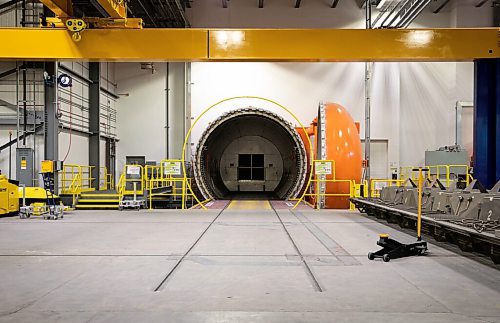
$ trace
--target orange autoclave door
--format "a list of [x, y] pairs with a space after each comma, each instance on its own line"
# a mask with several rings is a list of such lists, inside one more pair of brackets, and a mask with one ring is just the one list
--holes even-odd
[[[318, 113], [318, 117], [313, 120], [310, 127], [306, 128], [306, 132], [310, 139], [313, 146], [313, 159], [335, 160], [335, 175], [326, 175], [326, 180], [353, 180], [360, 184], [362, 172], [362, 155], [361, 142], [359, 132], [359, 125], [354, 122], [351, 116], [343, 106], [335, 103], [327, 103], [323, 105], [323, 113]], [[348, 182], [326, 182], [326, 188], [325, 193], [330, 194], [349, 194], [350, 190]], [[327, 196], [325, 199], [325, 208], [349, 208], [348, 196]], [[302, 128], [296, 128], [303, 141], [306, 148], [309, 164], [311, 160], [309, 144]], [[318, 137], [318, 124], [325, 127], [324, 136]], [[307, 200], [311, 203], [315, 203], [315, 197], [309, 197]], [[315, 191], [316, 185], [311, 184], [310, 193]], [[323, 158], [321, 158], [321, 144], [324, 144]], [[313, 175], [315, 179], [317, 179], [316, 175]]]

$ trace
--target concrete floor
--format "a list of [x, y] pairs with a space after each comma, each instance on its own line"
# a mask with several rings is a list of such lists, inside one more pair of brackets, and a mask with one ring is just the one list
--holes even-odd
[[[273, 210], [251, 210], [226, 209], [180, 263], [181, 259], [220, 211], [216, 210], [166, 211], [89, 211], [73, 212], [60, 221], [45, 221], [38, 219], [0, 218], [0, 322], [143, 322], [449, 322], [500, 322], [500, 270], [482, 257], [465, 257], [458, 251], [431, 244], [429, 256], [392, 260], [388, 263], [368, 260], [366, 254], [377, 249], [375, 244], [379, 233], [389, 233], [394, 238], [409, 239], [408, 235], [353, 212], [300, 210], [292, 214], [288, 209], [278, 209], [279, 214], [323, 291], [318, 290]], [[170, 271], [170, 276], [158, 291], [154, 291]]]

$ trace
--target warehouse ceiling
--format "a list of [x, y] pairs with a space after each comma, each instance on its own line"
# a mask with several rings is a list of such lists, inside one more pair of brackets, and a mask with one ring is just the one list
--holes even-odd
[[[144, 23], [144, 28], [182, 28], [191, 26], [184, 14], [185, 9], [190, 7], [191, 0], [130, 0], [128, 3], [128, 17], [135, 18], [142, 18]], [[106, 13], [96, 0], [73, 0], [73, 9], [77, 17], [107, 17]]]
[[145, 28], [176, 28], [189, 27], [190, 25], [184, 13], [185, 9], [190, 7], [190, 0], [131, 0], [128, 4], [128, 11], [129, 17], [143, 18]]

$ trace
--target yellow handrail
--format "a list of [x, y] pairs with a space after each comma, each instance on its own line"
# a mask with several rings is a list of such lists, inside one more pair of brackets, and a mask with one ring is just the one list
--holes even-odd
[[81, 192], [81, 178], [80, 174], [76, 174], [76, 175], [71, 183], [68, 190], [72, 192], [72, 206], [74, 207], [76, 203], [76, 200], [79, 195]]
[[114, 185], [112, 173], [108, 173], [107, 167], [101, 165], [100, 170], [100, 181], [99, 190], [110, 190], [114, 189]]
[[[152, 206], [153, 196], [169, 196], [174, 197], [181, 196], [181, 208], [184, 209], [186, 208], [186, 202], [191, 202], [190, 205], [194, 205], [194, 193], [188, 190], [188, 183], [191, 184], [191, 178], [181, 177], [176, 178], [174, 177], [167, 178], [151, 178], [148, 185], [149, 189], [149, 209], [152, 210]], [[162, 193], [153, 193], [153, 188], [167, 187], [170, 186], [172, 191], [170, 193], [166, 192]], [[178, 187], [177, 183], [181, 183], [180, 188]]]
[[380, 192], [382, 188], [376, 184], [383, 183], [387, 184], [384, 186], [401, 186], [404, 182], [404, 180], [400, 179], [401, 180], [387, 179], [371, 179], [370, 182], [370, 197], [380, 197]]
[[[60, 182], [61, 194], [69, 194], [71, 195], [94, 190], [91, 185], [93, 179], [91, 175], [93, 166], [88, 166], [72, 164], [65, 164], [61, 173]], [[79, 183], [76, 186], [75, 180]]]
[[[316, 208], [319, 208], [319, 197], [335, 197], [333, 196], [342, 197], [342, 196], [351, 198], [356, 196], [355, 180], [341, 179], [311, 179], [311, 184], [316, 183], [349, 183], [349, 193], [321, 193], [319, 190], [315, 192], [305, 192], [301, 195], [304, 196], [298, 200], [298, 204], [302, 201], [307, 203], [303, 197], [309, 196], [316, 197]], [[349, 202], [349, 210], [355, 210], [355, 205], [351, 202]], [[319, 185], [312, 185], [309, 187], [319, 187]]]
[[119, 196], [119, 200], [121, 201], [123, 197], [125, 188], [125, 172], [123, 172], [120, 177], [117, 186], [117, 192]]
[[[456, 169], [463, 169], [464, 171], [459, 173], [465, 175], [465, 181], [467, 186], [474, 179], [470, 173], [470, 167], [467, 165], [461, 165], [447, 164], [445, 165], [438, 165], [424, 166], [429, 169], [426, 176], [429, 180], [438, 179], [443, 182], [443, 186], [449, 187], [455, 181], [452, 177], [453, 174], [456, 174]], [[405, 180], [410, 177], [413, 181], [418, 181], [418, 172], [414, 171], [420, 167], [418, 166], [408, 166], [400, 168], [400, 179]]]

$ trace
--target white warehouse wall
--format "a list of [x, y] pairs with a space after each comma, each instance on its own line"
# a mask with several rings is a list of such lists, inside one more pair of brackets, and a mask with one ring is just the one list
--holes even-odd
[[118, 174], [123, 170], [126, 155], [137, 156], [146, 156], [146, 160], [154, 160], [158, 161], [165, 158], [166, 154], [166, 96], [165, 92], [166, 86], [166, 64], [162, 63], [155, 64], [156, 71], [153, 75], [150, 70], [142, 70], [139, 63], [118, 63], [116, 70], [117, 93], [121, 95], [118, 105], [117, 123], [118, 127], [118, 137], [116, 162]]

